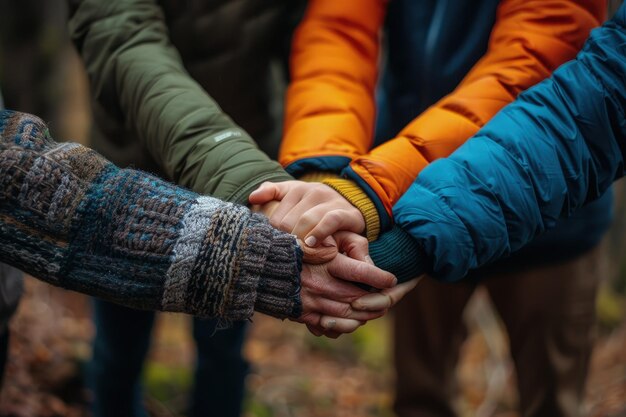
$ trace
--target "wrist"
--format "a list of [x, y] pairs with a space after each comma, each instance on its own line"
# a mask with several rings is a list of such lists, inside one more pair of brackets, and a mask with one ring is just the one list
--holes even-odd
[[332, 188], [341, 195], [360, 211], [364, 219], [366, 227], [365, 234], [370, 242], [375, 240], [379, 237], [381, 228], [379, 214], [373, 202], [369, 197], [354, 181], [348, 179], [338, 178], [325, 180], [322, 182]]
[[429, 263], [421, 245], [410, 235], [402, 229], [396, 226], [389, 231], [382, 234], [379, 239], [369, 244], [369, 253], [376, 266], [382, 269], [392, 273], [397, 277], [399, 283], [408, 281], [430, 271]]
[[290, 318], [298, 318], [302, 313], [302, 308], [300, 296], [300, 275], [302, 268], [302, 259], [303, 253], [294, 236], [277, 230], [273, 228], [270, 247], [258, 281], [256, 302], [254, 307], [256, 311], [281, 319]]

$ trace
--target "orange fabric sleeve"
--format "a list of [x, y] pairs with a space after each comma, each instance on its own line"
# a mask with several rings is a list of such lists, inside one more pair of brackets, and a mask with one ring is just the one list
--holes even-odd
[[503, 107], [514, 100], [519, 93], [546, 78], [561, 64], [574, 58], [593, 28], [597, 26], [605, 19], [607, 1], [603, 0], [502, 0], [498, 9], [496, 23], [491, 34], [487, 52], [477, 63], [453, 92], [428, 109], [403, 129], [397, 137], [376, 148], [370, 153], [352, 161], [351, 169], [377, 193], [389, 216], [393, 205], [408, 188], [423, 168], [435, 159], [448, 156], [482, 127]]
[[371, 148], [375, 117], [374, 91], [378, 74], [377, 68], [380, 45], [380, 33], [386, 9], [387, 0], [311, 0], [303, 20], [294, 37], [290, 62], [292, 80], [287, 92], [284, 131], [284, 135], [278, 159], [283, 166], [304, 158], [323, 156], [341, 156], [351, 158], [364, 154]]

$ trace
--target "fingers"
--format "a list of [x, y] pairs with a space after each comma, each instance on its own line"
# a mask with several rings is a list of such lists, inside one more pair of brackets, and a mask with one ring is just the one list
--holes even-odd
[[337, 232], [333, 235], [339, 252], [344, 253], [351, 258], [367, 262], [373, 265], [370, 256], [369, 258], [368, 242], [367, 238], [358, 234], [350, 232]]
[[338, 333], [340, 334], [353, 332], [365, 323], [365, 322], [355, 320], [333, 317], [317, 315], [308, 315], [310, 316], [303, 317], [297, 320], [307, 325], [308, 330], [315, 329], [311, 332], [317, 336], [324, 335], [328, 335], [328, 333]]
[[374, 311], [374, 309], [366, 310], [356, 310], [348, 303], [344, 303], [321, 297], [312, 295], [305, 293], [301, 293], [302, 304], [306, 311], [310, 311], [324, 315], [361, 321], [367, 321], [382, 317], [387, 311], [383, 309], [379, 309], [378, 311]]
[[335, 331], [323, 329], [321, 326], [313, 326], [308, 324], [306, 325], [309, 331], [316, 336], [320, 337], [321, 336], [325, 336], [329, 338], [336, 339], [343, 334]]
[[364, 220], [362, 214], [355, 208], [330, 210], [324, 205], [320, 205], [305, 212], [300, 218], [293, 229], [295, 234], [299, 235], [306, 234], [304, 238], [305, 243], [310, 246], [315, 246], [325, 238], [332, 235], [338, 231], [348, 231], [356, 233], [363, 233], [364, 225]]
[[317, 265], [326, 263], [333, 259], [338, 254], [338, 250], [336, 246], [330, 247], [325, 247], [321, 246], [316, 248], [309, 248], [304, 245], [300, 245], [303, 251], [303, 262], [314, 265]]
[[325, 334], [324, 333], [319, 327], [309, 324], [306, 324], [306, 326], [309, 331], [309, 332], [318, 337], [319, 337]]
[[386, 271], [382, 270], [371, 264], [353, 259], [339, 253], [332, 261], [325, 265], [329, 273], [334, 277], [349, 281], [365, 284], [375, 288], [381, 289], [390, 288], [396, 285], [397, 281], [394, 275]]
[[343, 334], [353, 332], [366, 322], [355, 320], [338, 318], [334, 317], [322, 316], [320, 323], [321, 326], [328, 331], [337, 332]]
[[251, 211], [263, 214], [263, 215], [269, 219], [273, 213], [280, 203], [280, 202], [273, 200], [261, 205], [253, 205], [250, 207]]
[[399, 302], [404, 296], [414, 289], [424, 276], [420, 276], [404, 283], [399, 284], [392, 288], [384, 291], [388, 296], [391, 301], [391, 306], [393, 306]]
[[406, 294], [413, 290], [423, 277], [422, 276], [406, 282], [399, 284], [392, 288], [383, 290], [383, 291], [366, 295], [356, 300], [352, 303], [352, 307], [356, 310], [362, 310], [364, 311], [389, 309], [399, 302]]
[[264, 182], [263, 184], [249, 195], [249, 203], [259, 205], [264, 204], [273, 200], [281, 200], [287, 192], [289, 188], [289, 182], [278, 183]]
[[297, 189], [295, 191], [287, 193], [282, 199], [270, 218], [270, 223], [275, 227], [291, 234], [295, 223], [293, 224], [287, 219], [284, 217], [293, 210], [297, 206], [301, 199], [301, 196]]
[[[304, 264], [301, 277], [302, 294], [309, 294], [334, 300], [339, 302], [350, 303], [363, 296], [369, 292], [349, 283], [332, 277], [327, 270], [328, 267], [334, 260], [329, 263], [321, 265], [312, 265]], [[336, 255], [341, 256], [346, 257], [343, 255]]]
[[326, 238], [339, 230], [351, 231], [357, 233], [362, 233], [365, 229], [365, 220], [359, 210], [336, 191], [326, 185], [320, 184], [305, 183], [300, 181], [289, 181], [281, 183], [264, 183], [249, 196], [250, 203], [256, 205], [264, 204], [272, 200], [281, 201], [272, 211], [269, 217], [272, 226], [305, 239], [306, 245], [313, 247], [320, 245]]
[[[303, 198], [290, 206], [288, 211], [278, 212], [284, 215], [279, 222], [279, 227], [281, 230], [288, 231], [302, 238], [307, 234], [310, 229], [301, 229], [303, 228], [296, 229], [296, 227], [303, 215], [312, 209], [312, 203]], [[289, 197], [293, 197], [293, 193], [287, 196]], [[317, 207], [313, 207], [314, 210]]]
[[368, 243], [367, 238], [352, 232], [338, 232], [333, 236], [327, 237], [320, 246], [314, 247], [306, 245], [299, 241], [300, 246], [303, 251], [303, 262], [316, 265], [330, 262], [340, 252], [344, 253], [351, 258], [367, 262], [373, 264], [368, 254]]
[[316, 321], [321, 324], [316, 325], [309, 323], [305, 323], [308, 330], [317, 337], [324, 336], [335, 339], [344, 334], [353, 332], [365, 323], [351, 320], [339, 319], [331, 317], [322, 317]]

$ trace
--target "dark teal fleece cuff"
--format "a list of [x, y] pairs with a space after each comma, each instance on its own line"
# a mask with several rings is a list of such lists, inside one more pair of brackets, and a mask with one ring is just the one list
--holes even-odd
[[427, 258], [418, 242], [402, 229], [396, 226], [390, 230], [380, 235], [379, 239], [369, 244], [369, 253], [377, 267], [390, 272], [394, 274], [400, 283], [408, 281], [425, 273], [429, 270]]

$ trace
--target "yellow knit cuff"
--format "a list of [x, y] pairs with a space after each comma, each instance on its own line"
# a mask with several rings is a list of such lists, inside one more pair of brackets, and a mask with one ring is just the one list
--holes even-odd
[[339, 178], [321, 181], [335, 190], [345, 198], [353, 205], [360, 210], [365, 220], [366, 226], [366, 236], [370, 242], [376, 240], [380, 233], [380, 220], [378, 212], [373, 202], [367, 195], [354, 181]]
[[333, 172], [327, 171], [316, 171], [312, 172], [308, 172], [300, 176], [298, 179], [302, 181], [309, 182], [323, 182], [324, 180], [335, 179], [340, 179], [341, 177], [337, 174]]

